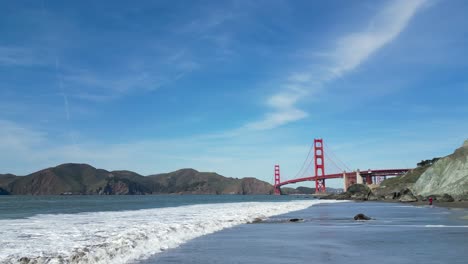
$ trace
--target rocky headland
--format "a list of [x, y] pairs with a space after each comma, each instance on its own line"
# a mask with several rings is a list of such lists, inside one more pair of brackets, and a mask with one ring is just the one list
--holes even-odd
[[468, 206], [468, 140], [466, 140], [463, 145], [452, 154], [445, 157], [428, 160], [418, 163], [418, 167], [401, 176], [390, 178], [382, 182], [379, 186], [375, 185], [369, 185], [355, 184], [349, 187], [347, 192], [325, 196], [323, 199], [353, 200], [368, 201], [387, 201], [409, 203], [427, 204], [430, 197], [436, 205], [452, 206], [446, 203], [458, 202], [463, 207]]

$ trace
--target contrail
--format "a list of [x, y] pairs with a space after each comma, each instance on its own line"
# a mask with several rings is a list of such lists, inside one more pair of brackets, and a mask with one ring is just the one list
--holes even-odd
[[72, 132], [70, 126], [70, 120], [71, 120], [69, 107], [69, 103], [68, 98], [63, 85], [63, 78], [60, 69], [60, 65], [58, 57], [56, 55], [55, 60], [55, 65], [56, 75], [60, 91], [63, 98], [64, 104], [64, 109], [66, 120], [67, 120], [68, 130], [69, 135], [74, 145], [76, 145], [76, 141], [75, 137]]
[[59, 69], [60, 64], [59, 63], [58, 57], [56, 57], [55, 60], [55, 64], [56, 74], [60, 91], [62, 96], [63, 96], [64, 102], [64, 106], [65, 114], [67, 121], [70, 121], [70, 115], [68, 98], [63, 87], [63, 83], [62, 76]]
[[[60, 92], [63, 98], [65, 115], [67, 122], [67, 128], [69, 136], [72, 141], [73, 145], [77, 146], [75, 136], [72, 132], [70, 124], [71, 118], [68, 97], [65, 91], [63, 84], [63, 77], [60, 70], [60, 64], [58, 56], [56, 54], [55, 59], [55, 65], [56, 77], [57, 79]], [[42, 0], [42, 14], [44, 18], [45, 20], [47, 15], [47, 10], [45, 0]]]
[[[66, 94], [64, 93], [63, 93], [64, 105], [67, 121], [70, 121], [70, 116], [69, 107], [68, 98]], [[60, 83], [62, 83], [61, 81]]]

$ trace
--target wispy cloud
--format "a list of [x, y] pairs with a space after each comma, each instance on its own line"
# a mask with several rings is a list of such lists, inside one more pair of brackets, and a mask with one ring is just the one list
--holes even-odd
[[339, 40], [337, 47], [332, 53], [334, 60], [334, 64], [329, 71], [335, 76], [340, 76], [356, 68], [378, 50], [398, 36], [406, 27], [410, 20], [423, 5], [426, 0], [414, 0], [410, 1], [404, 0], [390, 2], [376, 17], [371, 20], [366, 30], [348, 35]]
[[70, 122], [70, 116], [69, 103], [68, 99], [67, 94], [64, 89], [63, 84], [63, 79], [62, 74], [60, 70], [60, 65], [58, 57], [56, 57], [55, 62], [55, 68], [56, 76], [58, 84], [58, 87], [63, 97], [64, 103], [64, 110], [66, 118], [67, 121]]
[[[191, 167], [201, 170], [210, 170], [229, 176], [241, 177], [250, 176], [259, 177], [264, 167], [270, 166], [271, 160], [270, 153], [281, 151], [284, 156], [302, 152], [296, 150], [298, 146], [270, 144], [263, 148], [258, 148], [253, 142], [270, 142], [273, 138], [262, 135], [249, 135], [248, 137], [224, 138], [215, 139], [211, 137], [199, 136], [194, 136], [160, 139], [123, 140], [118, 143], [110, 144], [97, 141], [82, 139], [79, 144], [74, 144], [58, 139], [67, 136], [48, 135], [37, 130], [14, 122], [0, 120], [0, 167], [4, 168], [0, 173], [8, 172], [23, 174], [29, 173], [42, 168], [68, 162], [88, 163], [95, 166], [108, 169], [130, 169], [145, 174], [176, 170], [185, 167]], [[250, 167], [249, 172], [242, 171], [242, 167]], [[236, 162], [240, 162], [245, 165], [238, 167]], [[268, 174], [265, 180], [270, 178]]]
[[245, 127], [256, 130], [262, 130], [274, 128], [292, 122], [305, 118], [309, 115], [297, 106], [301, 99], [325, 88], [326, 83], [342, 76], [347, 73], [351, 72], [364, 62], [373, 54], [396, 38], [405, 28], [408, 24], [410, 20], [416, 13], [425, 4], [426, 0], [400, 0], [398, 1], [389, 1], [376, 16], [372, 18], [365, 30], [347, 34], [338, 40], [334, 49], [327, 51], [323, 51], [317, 52], [324, 58], [326, 62], [320, 66], [320, 71], [307, 70], [293, 73], [288, 76], [282, 86], [280, 91], [267, 98], [266, 105], [271, 109], [261, 120], [249, 123]]
[[214, 30], [220, 26], [228, 21], [233, 19], [238, 16], [232, 11], [226, 10], [222, 10], [210, 9], [207, 16], [200, 16], [193, 19], [188, 23], [183, 26], [180, 30], [180, 33], [199, 34], [206, 34]]
[[36, 66], [48, 64], [44, 57], [37, 51], [31, 49], [20, 47], [0, 46], [0, 65], [11, 66]]
[[[259, 132], [227, 139], [193, 135], [193, 136], [157, 139], [122, 140], [118, 143], [109, 144], [95, 139], [91, 140], [83, 138], [78, 145], [60, 141], [56, 135], [52, 135], [25, 125], [0, 119], [0, 173], [10, 172], [17, 174], [27, 174], [43, 168], [69, 162], [87, 163], [97, 167], [111, 170], [122, 169], [129, 169], [142, 174], [148, 174], [175, 170], [186, 167], [191, 167], [204, 171], [215, 171], [227, 176], [238, 177], [252, 176], [271, 182], [272, 165], [277, 161], [281, 161], [283, 177], [294, 176], [297, 171], [298, 160], [302, 161], [310, 146], [306, 144], [293, 144], [288, 140], [277, 140], [291, 136], [280, 133], [266, 133]], [[400, 133], [391, 133], [393, 141], [381, 137], [381, 135], [389, 132], [384, 129], [376, 129], [365, 137], [357, 138], [353, 142], [345, 141], [333, 143], [335, 153], [343, 162], [356, 168], [383, 168], [391, 166], [412, 166], [423, 157], [430, 157], [448, 154], [466, 139], [466, 135], [459, 134], [458, 131], [467, 131], [467, 125], [454, 119], [442, 123], [420, 122], [413, 123], [402, 141]], [[422, 129], [431, 132], [423, 137], [417, 131]], [[355, 155], [355, 149], [360, 147], [362, 155]], [[426, 144], [433, 141], [444, 142], [444, 144]], [[446, 130], [445, 127], [452, 127], [457, 129]], [[407, 149], [403, 146], [414, 146]], [[395, 144], [401, 147], [395, 148]]]
[[1, 149], [3, 153], [15, 153], [15, 155], [27, 155], [27, 152], [32, 148], [34, 148], [39, 145], [45, 143], [47, 138], [45, 133], [41, 132], [34, 131], [30, 129], [13, 122], [6, 120], [0, 120], [0, 143]]
[[267, 114], [263, 120], [247, 124], [244, 128], [255, 130], [264, 130], [273, 128], [284, 124], [302, 119], [308, 116], [307, 113], [297, 108], [295, 105], [306, 92], [306, 89], [296, 88], [289, 88], [289, 89], [280, 93], [274, 95], [268, 98], [267, 104], [270, 108], [274, 109], [273, 112]]
[[99, 92], [104, 93], [121, 94], [138, 89], [142, 89], [150, 91], [159, 88], [162, 82], [157, 76], [153, 76], [146, 72], [141, 72], [133, 74], [129, 73], [121, 75], [115, 74], [108, 74], [77, 70], [78, 71], [70, 71], [64, 74], [64, 80], [67, 86], [78, 87], [81, 92], [88, 90], [94, 91], [95, 95], [99, 95]]
[[76, 98], [82, 100], [96, 102], [102, 102], [112, 100], [129, 94], [137, 91], [150, 92], [170, 85], [185, 77], [191, 73], [200, 69], [202, 66], [193, 55], [191, 49], [180, 47], [172, 47], [168, 46], [166, 47], [151, 49], [146, 54], [139, 54], [126, 58], [122, 58], [122, 61], [114, 67], [107, 66], [96, 68], [89, 65], [78, 66], [71, 64], [63, 67], [63, 79], [64, 85], [69, 93], [69, 97]]

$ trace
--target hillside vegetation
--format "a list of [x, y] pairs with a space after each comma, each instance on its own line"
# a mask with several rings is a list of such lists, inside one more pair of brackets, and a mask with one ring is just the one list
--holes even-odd
[[414, 192], [419, 195], [439, 195], [448, 194], [455, 197], [468, 197], [468, 140], [466, 140], [463, 146], [459, 148], [452, 154], [440, 159], [432, 165], [418, 178], [413, 187]]
[[324, 198], [331, 199], [377, 200], [397, 200], [401, 202], [408, 202], [425, 201], [430, 197], [439, 202], [449, 202], [457, 200], [468, 200], [468, 140], [466, 140], [462, 147], [458, 148], [454, 153], [445, 157], [428, 160], [418, 163], [418, 167], [401, 176], [390, 178], [382, 182], [379, 186], [375, 186], [371, 189], [366, 186], [357, 184], [350, 187], [346, 193], [331, 195]]
[[182, 194], [272, 194], [273, 187], [269, 184], [254, 178], [245, 178], [241, 179], [229, 178], [210, 172], [199, 172], [193, 169], [182, 169], [174, 172], [147, 176], [143, 176], [131, 171], [109, 171], [98, 169], [86, 164], [79, 164], [69, 163], [46, 169], [24, 176], [17, 176], [10, 174], [0, 174], [0, 194], [39, 195], [80, 194], [167, 194], [171, 193]]

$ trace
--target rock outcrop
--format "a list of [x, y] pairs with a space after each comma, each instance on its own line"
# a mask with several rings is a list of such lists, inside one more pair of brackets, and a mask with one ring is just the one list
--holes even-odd
[[353, 184], [355, 185], [351, 185], [348, 189], [347, 192], [332, 194], [331, 194], [320, 198], [322, 199], [326, 199], [347, 200], [357, 200], [366, 201], [372, 193], [369, 187], [365, 185], [361, 184]]
[[415, 169], [411, 170], [404, 175], [387, 179], [382, 182], [379, 187], [373, 190], [373, 194], [378, 197], [383, 197], [386, 199], [399, 199], [401, 195], [405, 190], [412, 189], [414, 184], [419, 178], [431, 165], [425, 165], [425, 166], [415, 168]]
[[401, 202], [405, 202], [403, 203], [410, 202], [417, 202], [418, 200], [414, 195], [410, 194], [405, 194], [403, 195], [399, 198], [400, 203]]
[[428, 197], [432, 197], [435, 202], [450, 202], [456, 200], [468, 200], [468, 140], [458, 149], [452, 154], [445, 157], [432, 159], [430, 164], [420, 166], [410, 171], [403, 176], [395, 177], [383, 181], [379, 187], [372, 190], [372, 194], [369, 195], [368, 200], [397, 200], [403, 202], [427, 201]]
[[437, 196], [435, 197], [437, 201], [442, 202], [453, 202], [454, 200], [454, 199], [451, 195], [447, 194], [443, 194], [442, 196], [438, 197]]
[[368, 186], [360, 184], [355, 184], [348, 188], [347, 194], [348, 192], [351, 196], [349, 197], [354, 200], [367, 200], [371, 192], [370, 188]]
[[2, 188], [0, 188], [0, 195], [9, 195], [10, 193], [6, 190]]
[[423, 173], [414, 184], [413, 188], [414, 192], [422, 196], [433, 195], [442, 195], [447, 194], [456, 197], [468, 196], [468, 139], [462, 147], [458, 149], [452, 154], [438, 160]]
[[322, 199], [329, 199], [366, 200], [372, 201], [387, 200], [406, 202], [427, 201], [430, 196], [435, 202], [452, 202], [455, 200], [468, 200], [468, 140], [466, 140], [461, 148], [457, 149], [453, 154], [442, 158], [435, 158], [427, 162], [420, 163], [420, 166], [408, 172], [404, 175], [391, 178], [384, 181], [377, 187], [371, 189], [366, 185], [356, 184], [349, 187], [347, 192], [338, 194], [334, 194], [323, 197]]
[[372, 218], [365, 215], [366, 214], [360, 213], [354, 216], [354, 220], [371, 220]]

